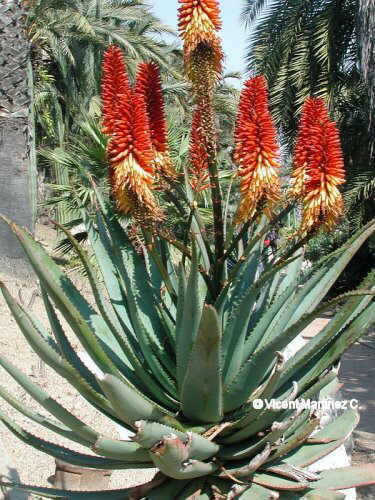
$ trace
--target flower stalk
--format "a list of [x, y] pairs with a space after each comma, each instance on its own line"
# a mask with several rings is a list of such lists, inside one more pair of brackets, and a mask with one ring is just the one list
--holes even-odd
[[[186, 74], [192, 85], [197, 104], [193, 126], [193, 142], [198, 129], [200, 142], [199, 151], [200, 158], [204, 168], [208, 171], [210, 183], [214, 225], [215, 251], [215, 259], [212, 264], [215, 284], [218, 294], [222, 286], [223, 279], [225, 242], [222, 198], [217, 161], [217, 135], [214, 106], [214, 92], [222, 73], [223, 55], [220, 38], [217, 32], [221, 29], [220, 10], [218, 0], [181, 0], [181, 6], [179, 10], [179, 28], [184, 44], [184, 57]], [[197, 165], [197, 155], [193, 155], [193, 164]]]

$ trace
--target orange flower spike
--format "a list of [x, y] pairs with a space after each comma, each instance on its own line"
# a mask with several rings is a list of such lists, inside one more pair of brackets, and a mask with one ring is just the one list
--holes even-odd
[[138, 218], [146, 214], [154, 218], [158, 218], [159, 214], [154, 196], [152, 192], [154, 179], [153, 152], [149, 131], [148, 119], [145, 104], [142, 96], [134, 95], [131, 104], [126, 101], [121, 101], [118, 106], [122, 119], [117, 122], [116, 130], [109, 143], [108, 150], [108, 155], [110, 162], [110, 175], [113, 193], [117, 202], [117, 207], [120, 212], [133, 215]]
[[343, 201], [338, 186], [345, 182], [345, 174], [343, 157], [340, 142], [339, 134], [336, 124], [330, 119], [323, 99], [308, 98], [303, 108], [294, 158], [294, 169], [292, 177], [292, 195], [301, 197], [303, 201], [303, 214], [301, 228], [301, 232], [307, 232], [322, 225], [328, 230], [332, 230], [343, 211]]
[[154, 173], [154, 156], [151, 139], [146, 104], [142, 95], [135, 95], [124, 76], [127, 71], [119, 73], [119, 54], [123, 65], [121, 52], [116, 48], [110, 47], [109, 54], [103, 65], [103, 76], [102, 93], [104, 113], [105, 131], [109, 136], [107, 152], [110, 165], [109, 174], [112, 190], [119, 212], [132, 215], [138, 219], [143, 221], [148, 218], [153, 220], [161, 218], [161, 213], [157, 206], [153, 193]]
[[120, 48], [114, 45], [110, 45], [104, 55], [102, 68], [103, 72], [101, 90], [101, 97], [103, 108], [103, 132], [109, 134], [114, 133], [115, 123], [120, 117], [117, 112], [117, 107], [120, 95], [129, 100], [130, 98], [131, 90], [124, 61], [122, 52]]
[[204, 139], [202, 133], [202, 123], [200, 111], [196, 110], [193, 115], [190, 148], [190, 155], [191, 163], [190, 172], [192, 176], [191, 181], [190, 179], [192, 189], [197, 192], [200, 192], [206, 189], [210, 186], [208, 164], [208, 155], [204, 143]]
[[318, 100], [310, 97], [306, 99], [303, 107], [299, 127], [296, 145], [294, 153], [292, 179], [292, 187], [291, 194], [296, 197], [302, 196], [304, 192], [306, 180], [308, 163], [308, 150], [310, 145], [310, 141], [319, 115], [322, 120], [328, 120], [328, 115], [323, 100]]
[[280, 166], [278, 161], [279, 153], [276, 131], [268, 106], [268, 93], [267, 82], [263, 76], [258, 76], [247, 81], [241, 95], [235, 136], [236, 144], [234, 158], [239, 168], [238, 175], [241, 180], [241, 198], [235, 220], [239, 224], [250, 220], [255, 214], [258, 208], [262, 205], [266, 215], [270, 218], [273, 213], [275, 205], [280, 201], [281, 197], [280, 183], [278, 173]]
[[184, 56], [187, 73], [190, 79], [196, 84], [199, 80], [199, 75], [202, 80], [202, 68], [204, 62], [208, 62], [208, 66], [206, 78], [210, 78], [210, 83], [217, 80], [222, 71], [223, 53], [220, 40], [217, 33], [221, 28], [220, 10], [218, 0], [179, 0], [180, 5], [179, 12], [179, 28], [180, 34], [184, 42]]
[[135, 93], [144, 97], [149, 123], [151, 140], [154, 153], [154, 161], [156, 169], [162, 172], [168, 178], [173, 180], [177, 177], [172, 164], [169, 154], [169, 149], [167, 139], [167, 127], [161, 81], [159, 69], [155, 63], [152, 62], [147, 64], [143, 63], [139, 65]]

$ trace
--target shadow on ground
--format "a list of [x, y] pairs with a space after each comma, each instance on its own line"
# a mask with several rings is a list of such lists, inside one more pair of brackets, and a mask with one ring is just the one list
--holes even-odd
[[375, 433], [375, 331], [372, 331], [370, 334], [362, 338], [360, 342], [351, 347], [349, 351], [343, 356], [340, 372], [340, 381], [344, 384], [342, 391], [344, 399], [357, 399], [360, 404], [360, 410], [361, 418], [357, 430], [368, 432]]
[[[28, 493], [22, 491], [17, 489], [4, 489], [3, 493], [0, 489], [0, 498], [3, 498], [7, 500], [25, 500], [29, 499]], [[20, 483], [20, 478], [18, 472], [15, 468], [8, 467], [8, 472], [5, 476], [4, 474], [0, 475], [0, 479], [4, 481], [15, 483]]]

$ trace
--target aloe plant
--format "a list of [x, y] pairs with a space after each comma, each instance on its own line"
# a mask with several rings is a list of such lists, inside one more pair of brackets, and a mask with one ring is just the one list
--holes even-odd
[[[17, 302], [1, 282], [2, 293], [24, 337], [40, 358], [79, 391], [87, 402], [135, 436], [129, 441], [109, 438], [68, 411], [1, 355], [0, 364], [51, 416], [43, 418], [0, 385], [0, 396], [27, 418], [94, 452], [86, 455], [36, 437], [0, 410], [0, 419], [20, 440], [52, 456], [78, 466], [103, 469], [158, 468], [154, 480], [135, 488], [96, 492], [78, 492], [1, 482], [4, 487], [18, 487], [49, 498], [135, 499], [242, 498], [343, 498], [338, 490], [375, 482], [375, 464], [311, 473], [307, 467], [342, 445], [358, 423], [358, 412], [350, 409], [323, 429], [315, 411], [293, 409], [289, 402], [319, 398], [337, 390], [337, 365], [340, 355], [364, 333], [375, 317], [374, 272], [366, 278], [359, 289], [327, 301], [323, 299], [353, 255], [375, 230], [375, 220], [363, 227], [342, 248], [323, 258], [301, 283], [303, 248], [310, 237], [323, 228], [332, 229], [343, 208], [338, 186], [345, 180], [337, 130], [321, 100], [310, 99], [304, 108], [294, 162], [292, 186], [284, 201], [279, 182], [278, 148], [274, 126], [268, 110], [266, 83], [262, 77], [251, 78], [246, 84], [240, 101], [234, 156], [241, 185], [237, 212], [223, 202], [215, 143], [216, 131], [212, 102], [213, 92], [221, 71], [222, 57], [219, 35], [219, 6], [215, 0], [181, 1], [180, 26], [184, 41], [186, 72], [191, 81], [196, 105], [191, 142], [191, 165], [183, 170], [184, 188], [169, 158], [160, 82], [155, 64], [141, 65], [135, 87], [130, 85], [120, 49], [110, 45], [103, 64], [103, 128], [109, 137], [108, 152], [113, 201], [104, 201], [97, 189], [95, 214], [81, 208], [96, 265], [66, 228], [62, 228], [84, 266], [97, 305], [90, 305], [62, 270], [26, 230], [8, 221], [39, 279], [49, 323], [49, 329]], [[294, 202], [302, 205], [301, 228], [272, 256], [264, 257], [266, 235], [285, 218]], [[320, 333], [288, 360], [283, 352], [314, 319], [332, 307], [338, 310]], [[156, 192], [162, 191], [186, 218], [186, 236], [181, 242], [165, 229], [165, 220]], [[59, 311], [99, 370], [92, 372], [74, 351], [59, 319]], [[202, 192], [211, 193], [213, 226], [205, 227], [198, 209]], [[274, 400], [280, 404], [275, 409], [259, 408], [259, 400]], [[140, 232], [136, 236], [122, 215], [134, 218]]]

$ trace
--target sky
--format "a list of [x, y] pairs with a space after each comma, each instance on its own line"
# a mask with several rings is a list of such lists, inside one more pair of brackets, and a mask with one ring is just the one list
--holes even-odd
[[[223, 46], [226, 56], [226, 71], [239, 71], [243, 72], [245, 68], [245, 60], [246, 34], [240, 22], [240, 16], [242, 5], [241, 0], [222, 0], [221, 4], [223, 27], [220, 33], [223, 40]], [[160, 18], [163, 22], [176, 28], [177, 26], [177, 18], [178, 0], [152, 0], [155, 15]]]

